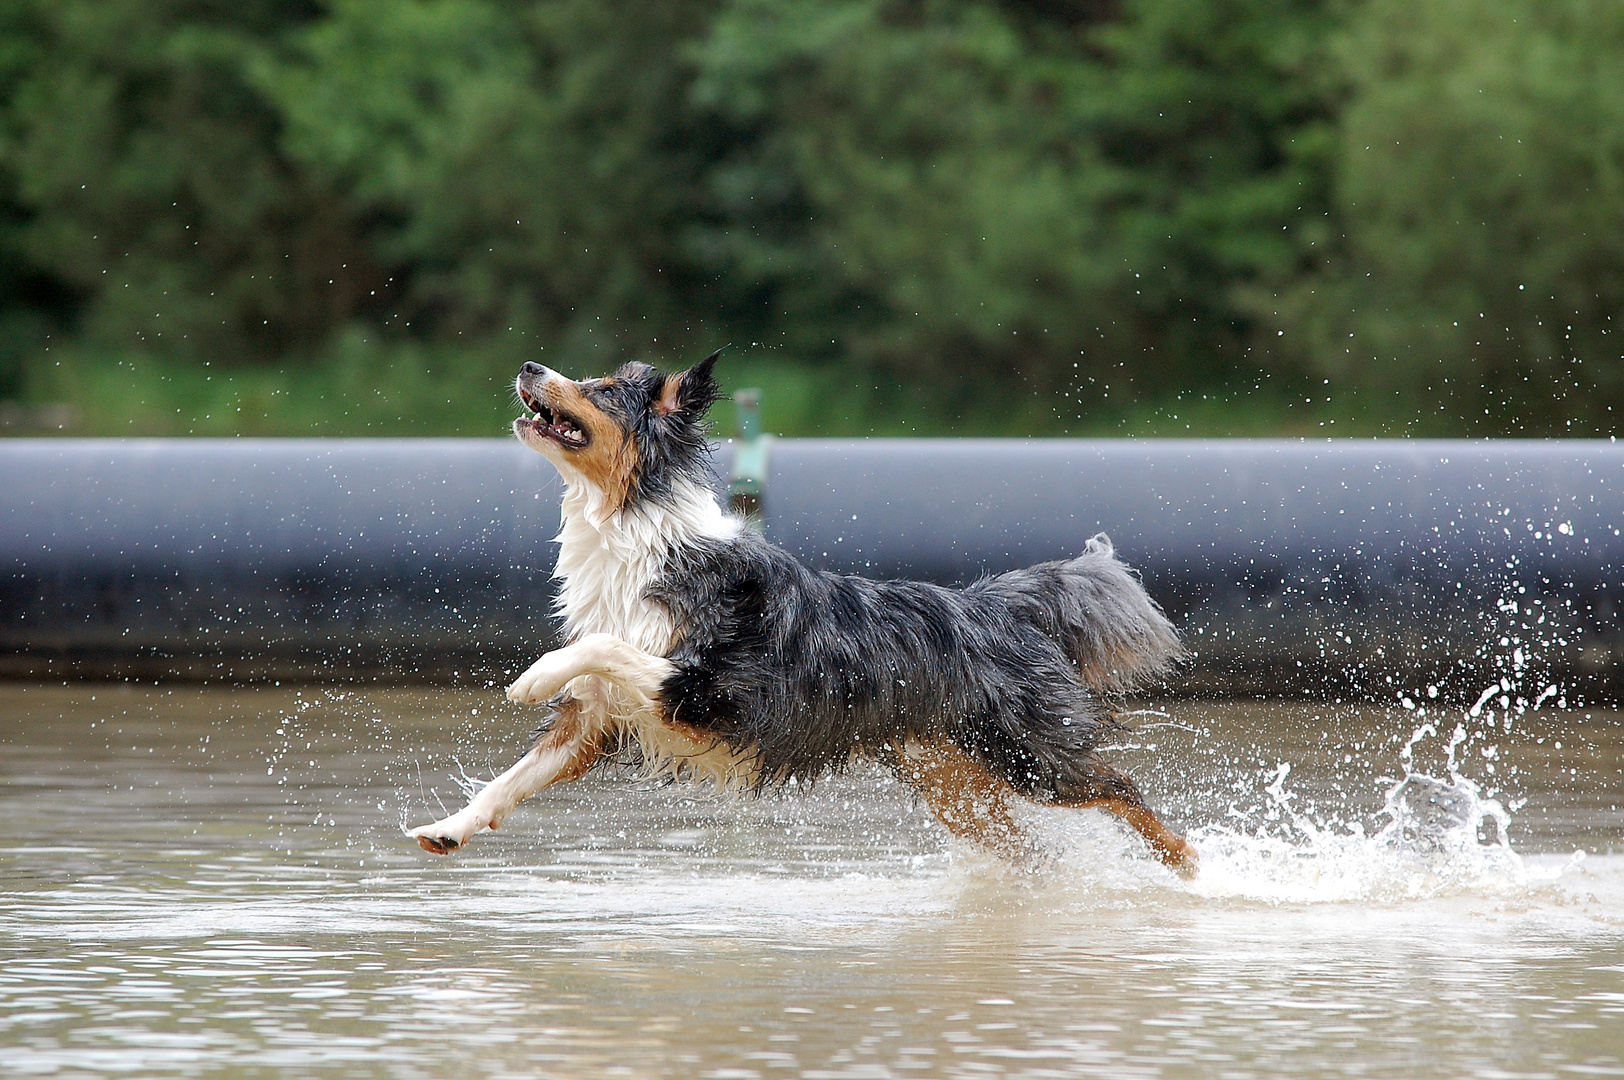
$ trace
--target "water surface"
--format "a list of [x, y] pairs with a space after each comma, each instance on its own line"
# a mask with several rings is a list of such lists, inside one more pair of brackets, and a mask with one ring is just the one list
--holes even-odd
[[460, 800], [454, 776], [488, 774], [521, 750], [531, 713], [501, 702], [496, 692], [0, 685], [0, 803], [10, 843], [0, 851], [0, 1076], [1010, 1076], [1624, 1076], [1624, 725], [1614, 712], [1487, 705], [1486, 709], [1176, 702], [1143, 714], [1116, 754], [1203, 851], [1203, 873], [1190, 883], [1169, 875], [1114, 821], [1092, 812], [1037, 813], [1052, 863], [1038, 873], [1016, 873], [954, 845], [887, 775], [866, 769], [785, 798], [744, 799], [604, 774], [541, 796], [457, 857], [433, 858], [400, 834]]

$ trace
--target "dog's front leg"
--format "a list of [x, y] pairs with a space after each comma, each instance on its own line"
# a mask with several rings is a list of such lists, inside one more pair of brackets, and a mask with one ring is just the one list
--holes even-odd
[[521, 675], [507, 690], [507, 696], [516, 703], [535, 704], [549, 700], [572, 680], [584, 675], [598, 675], [630, 691], [642, 706], [649, 706], [656, 702], [659, 688], [675, 669], [670, 661], [636, 648], [618, 637], [602, 633], [586, 635], [566, 647], [546, 654]]
[[446, 854], [465, 845], [474, 834], [486, 828], [496, 829], [519, 802], [553, 784], [573, 780], [588, 771], [601, 755], [606, 727], [598, 695], [569, 696], [555, 704], [555, 714], [530, 751], [514, 765], [480, 789], [466, 807], [454, 815], [410, 831], [421, 847], [433, 853]]

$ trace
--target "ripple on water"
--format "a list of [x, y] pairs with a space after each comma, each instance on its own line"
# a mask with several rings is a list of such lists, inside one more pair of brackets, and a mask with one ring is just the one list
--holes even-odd
[[1204, 869], [1189, 883], [1165, 871], [1109, 816], [1035, 810], [1053, 860], [1037, 873], [1020, 872], [951, 846], [884, 774], [860, 772], [793, 799], [738, 800], [601, 778], [546, 795], [454, 859], [431, 859], [402, 840], [396, 826], [453, 793], [456, 764], [426, 746], [502, 761], [505, 748], [454, 720], [478, 694], [350, 694], [292, 707], [289, 696], [210, 691], [157, 697], [60, 688], [20, 706], [0, 688], [0, 807], [30, 841], [0, 852], [0, 1075], [660, 1076], [1321, 1076], [1358, 1068], [1381, 1075], [1624, 1075], [1624, 836], [1605, 768], [1618, 768], [1616, 725], [1587, 735], [1576, 717], [1539, 729], [1485, 757], [1520, 779], [1495, 791], [1448, 739], [1422, 738], [1409, 714], [1330, 714], [1280, 706], [1174, 706], [1187, 730], [1157, 731], [1122, 754], [1156, 800], [1193, 828]]

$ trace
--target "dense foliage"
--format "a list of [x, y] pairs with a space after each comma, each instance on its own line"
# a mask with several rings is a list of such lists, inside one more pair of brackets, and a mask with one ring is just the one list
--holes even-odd
[[1612, 433], [1624, 408], [1624, 362], [1615, 315], [1624, 301], [1624, 7], [1596, 0], [469, 0], [0, 0], [0, 398], [75, 404], [80, 431], [496, 432], [511, 403], [502, 386], [520, 358], [596, 372], [630, 356], [674, 363], [731, 340], [731, 380], [765, 385], [768, 425], [790, 431]]

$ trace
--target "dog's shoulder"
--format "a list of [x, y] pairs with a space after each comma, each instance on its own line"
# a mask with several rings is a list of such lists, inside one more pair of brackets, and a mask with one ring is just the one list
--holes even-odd
[[667, 555], [663, 571], [650, 586], [649, 597], [664, 601], [715, 596], [739, 591], [791, 587], [801, 582], [810, 572], [791, 554], [749, 530], [740, 530], [736, 535], [702, 537], [672, 549]]

